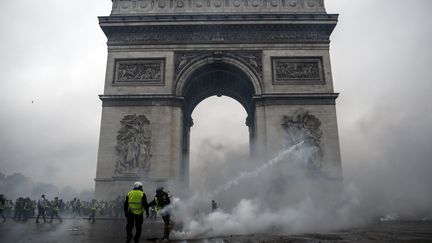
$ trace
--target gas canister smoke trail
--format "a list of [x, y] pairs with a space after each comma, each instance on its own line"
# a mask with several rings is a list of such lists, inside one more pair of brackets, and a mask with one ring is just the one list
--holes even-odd
[[290, 147], [289, 149], [281, 151], [277, 156], [262, 165], [251, 171], [242, 172], [235, 178], [231, 180], [224, 184], [208, 195], [208, 198], [213, 198], [222, 192], [229, 190], [233, 186], [238, 184], [240, 180], [244, 180], [243, 179], [256, 177], [261, 173], [271, 166], [278, 163], [282, 161], [289, 155], [294, 151], [304, 144], [304, 141], [302, 141], [297, 144]]
[[[179, 219], [182, 222], [186, 223], [181, 231], [174, 231], [174, 237], [180, 239], [203, 237], [218, 234], [217, 232], [223, 232], [220, 228], [220, 223], [236, 222], [246, 215], [240, 217], [237, 213], [229, 214], [219, 211], [209, 215], [207, 214], [196, 217], [196, 209], [205, 204], [208, 203], [209, 199], [214, 198], [221, 193], [230, 189], [245, 179], [257, 177], [272, 166], [279, 163], [286, 161], [290, 162], [291, 156], [305, 143], [303, 141], [287, 149], [282, 151], [272, 159], [258, 167], [250, 171], [242, 172], [236, 177], [222, 185], [212, 192], [204, 195], [196, 194], [184, 202], [178, 198], [174, 198], [171, 208], [175, 218]], [[254, 211], [255, 205], [250, 202], [242, 200], [237, 208], [248, 209]], [[251, 214], [249, 212], [245, 214]]]

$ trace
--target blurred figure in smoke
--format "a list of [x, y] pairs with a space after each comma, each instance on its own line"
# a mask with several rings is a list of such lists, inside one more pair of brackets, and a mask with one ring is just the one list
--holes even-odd
[[75, 212], [78, 217], [82, 216], [81, 215], [81, 207], [82, 205], [80, 199], [77, 199], [75, 203]]
[[60, 205], [60, 201], [59, 203], [58, 197], [55, 197], [54, 201], [52, 202], [51, 203], [51, 208], [52, 212], [51, 215], [51, 219], [49, 223], [53, 223], [52, 222], [55, 216], [60, 222], [61, 224], [62, 222], [63, 221], [59, 215]]
[[10, 218], [11, 216], [12, 218], [12, 209], [14, 206], [13, 201], [11, 200], [6, 200], [4, 212], [5, 216]]
[[213, 199], [211, 203], [212, 208], [212, 212], [214, 212], [218, 209], [218, 205], [217, 204]]
[[3, 222], [7, 221], [6, 220], [6, 219], [4, 215], [4, 211], [6, 207], [6, 200], [3, 195], [4, 194], [0, 194], [0, 214], [3, 219], [2, 223]]
[[47, 201], [45, 197], [45, 195], [41, 195], [41, 197], [38, 201], [37, 204], [38, 210], [38, 214], [36, 219], [36, 223], [39, 223], [39, 217], [42, 216], [45, 224], [46, 222], [45, 213], [45, 209], [47, 206]]
[[81, 216], [81, 205], [82, 207], [80, 200], [76, 198], [75, 197], [71, 203], [73, 216], [75, 218], [77, 216]]
[[90, 221], [91, 219], [93, 223], [94, 221], [95, 223], [95, 216], [97, 209], [98, 204], [96, 200], [94, 199], [92, 200], [91, 209], [91, 214], [88, 220]]
[[150, 215], [149, 219], [150, 217], [150, 221], [151, 220], [155, 221], [157, 217], [156, 205], [155, 207], [154, 205], [151, 207], [149, 207]]
[[23, 219], [24, 202], [24, 199], [21, 197], [17, 199], [15, 203], [15, 209], [14, 220], [18, 221]]
[[150, 208], [151, 207], [155, 205], [156, 207], [156, 211], [161, 213], [160, 214], [164, 222], [164, 233], [163, 240], [169, 240], [169, 236], [171, 228], [172, 223], [170, 219], [170, 214], [168, 206], [171, 202], [170, 199], [170, 195], [166, 192], [165, 192], [163, 187], [159, 187], [158, 189], [157, 187], [156, 194], [154, 200], [149, 203]]
[[33, 203], [30, 198], [26, 198], [25, 200], [24, 198], [23, 204], [22, 217], [24, 222], [26, 222], [28, 218], [32, 215], [32, 209], [34, 213]]
[[[124, 203], [124, 212], [127, 219], [126, 231], [127, 235], [127, 243], [131, 242], [132, 237], [135, 243], [139, 242], [140, 237], [142, 229], [144, 209], [148, 218], [149, 213], [146, 195], [143, 191], [143, 186], [141, 182], [135, 182], [133, 188], [127, 195], [126, 199]], [[132, 231], [135, 224], [136, 232], [134, 238], [132, 232]]]

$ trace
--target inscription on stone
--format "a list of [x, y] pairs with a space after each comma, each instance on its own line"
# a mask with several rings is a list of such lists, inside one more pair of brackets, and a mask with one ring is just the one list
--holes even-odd
[[164, 70], [164, 59], [139, 59], [137, 60], [116, 60], [116, 68], [114, 82], [116, 84], [126, 84], [130, 83], [141, 84], [163, 84]]
[[321, 58], [272, 58], [273, 74], [273, 84], [320, 84], [324, 83], [322, 64]]
[[227, 27], [219, 26], [185, 27], [180, 26], [168, 27], [163, 30], [156, 28], [145, 27], [138, 33], [123, 34], [114, 32], [108, 35], [109, 43], [136, 43], [143, 44], [180, 43], [184, 44], [205, 43], [272, 43], [303, 42], [327, 42], [329, 37], [327, 33], [323, 30], [294, 30], [288, 27], [274, 26], [256, 26], [252, 27], [234, 26]]

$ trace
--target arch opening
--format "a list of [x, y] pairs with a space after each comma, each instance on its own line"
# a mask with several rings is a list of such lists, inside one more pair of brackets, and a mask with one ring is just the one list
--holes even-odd
[[249, 128], [249, 152], [253, 151], [255, 105], [253, 98], [255, 94], [255, 89], [251, 79], [243, 70], [233, 65], [225, 63], [210, 63], [202, 66], [198, 68], [189, 75], [181, 90], [181, 94], [184, 98], [183, 114], [184, 118], [183, 137], [183, 151], [182, 172], [183, 178], [189, 186], [190, 140], [190, 131], [193, 124], [192, 114], [196, 107], [204, 100], [212, 96], [227, 96], [237, 101], [245, 109], [247, 116], [245, 123]]
[[246, 110], [249, 120], [254, 115], [254, 106], [253, 97], [255, 93], [252, 83], [247, 75], [242, 71], [234, 66], [222, 63], [215, 63], [213, 64], [206, 65], [199, 68], [191, 74], [182, 91], [182, 95], [185, 100], [185, 105], [184, 114], [186, 118], [190, 118], [193, 111], [198, 104], [205, 99], [213, 95], [220, 96], [224, 95], [232, 98], [238, 101]]
[[[191, 129], [190, 134], [190, 173], [189, 188], [193, 191], [210, 191], [215, 190], [217, 185], [221, 185], [228, 175], [232, 175], [233, 168], [237, 168], [243, 164], [239, 161], [246, 161], [249, 155], [249, 132], [248, 127], [244, 125], [244, 120], [247, 116], [245, 109], [238, 101], [226, 96], [221, 97], [211, 96], [199, 103], [194, 110], [192, 114], [194, 121], [194, 125]], [[211, 113], [207, 112], [211, 109]]]

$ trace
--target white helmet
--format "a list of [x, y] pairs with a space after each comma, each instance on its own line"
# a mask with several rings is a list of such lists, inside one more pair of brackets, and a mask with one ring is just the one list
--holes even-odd
[[141, 187], [144, 185], [140, 182], [135, 182], [134, 184], [134, 188], [137, 189], [140, 187]]

